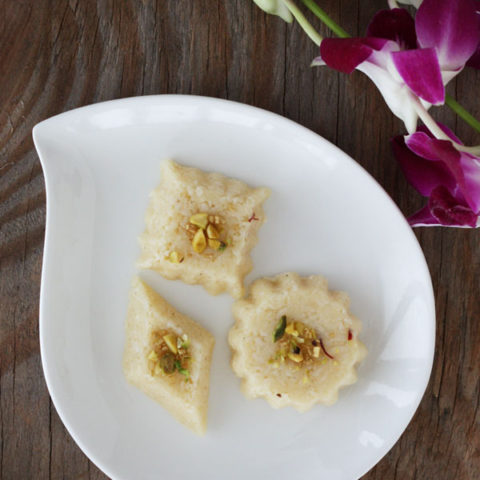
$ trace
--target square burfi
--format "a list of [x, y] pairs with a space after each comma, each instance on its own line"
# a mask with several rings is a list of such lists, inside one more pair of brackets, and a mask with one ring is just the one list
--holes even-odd
[[253, 268], [250, 252], [257, 242], [257, 232], [265, 220], [265, 216], [262, 205], [271, 192], [268, 188], [253, 188], [239, 180], [230, 178], [218, 173], [208, 173], [195, 168], [183, 166], [168, 160], [163, 162], [161, 169], [161, 182], [151, 195], [145, 218], [146, 228], [140, 238], [141, 254], [138, 264], [140, 268], [155, 270], [168, 279], [179, 279], [189, 284], [201, 284], [211, 294], [215, 295], [225, 291], [238, 299], [244, 295], [244, 278]]

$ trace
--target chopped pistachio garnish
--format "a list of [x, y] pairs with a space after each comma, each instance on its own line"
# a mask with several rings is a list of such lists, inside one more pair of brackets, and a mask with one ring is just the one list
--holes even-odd
[[175, 362], [175, 367], [179, 373], [185, 376], [185, 380], [188, 381], [190, 376], [189, 370], [182, 367], [181, 363], [178, 361]]
[[158, 357], [156, 353], [152, 350], [149, 354], [147, 358], [149, 360], [154, 361], [158, 361]]
[[184, 376], [187, 382], [191, 376], [188, 369], [190, 364], [193, 360], [189, 351], [189, 341], [187, 335], [179, 336], [168, 330], [153, 331], [151, 335], [152, 349], [147, 356], [150, 371], [153, 376], [166, 375], [170, 376], [177, 372]]
[[300, 322], [289, 321], [287, 325], [286, 316], [283, 316], [273, 333], [273, 339], [279, 346], [276, 355], [271, 359], [273, 363], [279, 360], [283, 363], [285, 359], [291, 360], [297, 365], [305, 365], [312, 361], [322, 358], [321, 365], [328, 359], [334, 360], [334, 357], [327, 351], [323, 342], [322, 338], [318, 336], [314, 329]]
[[201, 229], [199, 229], [194, 236], [193, 241], [192, 239], [192, 244], [194, 251], [198, 253], [202, 253], [205, 249], [207, 245], [207, 241], [205, 237], [204, 231]]
[[[209, 215], [203, 212], [196, 213], [190, 217], [189, 222], [185, 227], [193, 246], [194, 251], [198, 253], [203, 253], [207, 246], [213, 250], [224, 251], [228, 244], [220, 239], [223, 229], [220, 225], [224, 223], [223, 219], [217, 215]], [[206, 258], [211, 255], [206, 254]]]
[[208, 246], [213, 249], [218, 250], [219, 250], [222, 245], [223, 242], [222, 242], [219, 240], [211, 238], [209, 238], [208, 241]]
[[170, 262], [179, 264], [179, 263], [183, 262], [184, 258], [183, 254], [177, 251], [173, 251], [169, 254], [168, 259]]
[[218, 239], [219, 237], [219, 232], [216, 227], [212, 224], [211, 223], [207, 225], [206, 232], [209, 239]]
[[287, 316], [283, 315], [280, 320], [275, 329], [273, 333], [273, 342], [276, 342], [280, 340], [283, 336], [285, 332], [286, 326], [286, 317]]
[[215, 225], [219, 225], [224, 223], [224, 221], [220, 216], [216, 215], [209, 215], [208, 217], [208, 221], [213, 224]]
[[182, 337], [182, 343], [181, 348], [188, 349], [190, 345], [190, 343], [187, 334], [183, 334]]
[[176, 354], [178, 353], [177, 344], [177, 338], [175, 335], [171, 334], [163, 335], [163, 339], [172, 353]]
[[207, 213], [197, 213], [193, 215], [190, 218], [189, 222], [194, 225], [200, 228], [200, 229], [204, 229], [207, 227], [208, 223], [208, 217]]
[[299, 334], [300, 333], [296, 330], [295, 329], [295, 324], [296, 323], [292, 322], [288, 324], [285, 330], [286, 333], [294, 336], [298, 336]]
[[304, 359], [303, 355], [300, 353], [295, 353], [289, 352], [288, 354], [288, 358], [297, 363], [299, 363], [303, 361]]
[[177, 344], [177, 348], [178, 350], [183, 349], [188, 349], [189, 345], [188, 337], [185, 333], [182, 337], [177, 337], [176, 344]]

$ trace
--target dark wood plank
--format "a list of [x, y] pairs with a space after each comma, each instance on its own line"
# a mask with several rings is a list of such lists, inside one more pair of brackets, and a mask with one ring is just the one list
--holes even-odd
[[[90, 103], [128, 96], [162, 93], [183, 93], [215, 96], [252, 104], [287, 116], [326, 137], [355, 158], [383, 185], [405, 214], [412, 213], [424, 202], [404, 180], [390, 151], [389, 138], [404, 131], [401, 123], [389, 113], [380, 95], [367, 78], [357, 72], [347, 77], [322, 67], [312, 69], [309, 65], [317, 50], [297, 25], [287, 25], [280, 19], [263, 14], [250, 0], [173, 0], [163, 1], [131, 0], [119, 2], [112, 0], [0, 0], [0, 456], [0, 478], [77, 479], [102, 479], [106, 478], [82, 453], [65, 430], [50, 401], [42, 375], [38, 341], [38, 303], [45, 218], [45, 195], [41, 168], [33, 148], [30, 132], [34, 124], [52, 115]], [[478, 232], [440, 229], [420, 229], [416, 232], [430, 267], [437, 300], [437, 345], [433, 373], [427, 392], [411, 424], [388, 455], [366, 475], [364, 479], [471, 479], [480, 477], [479, 379], [480, 329], [479, 324], [480, 246]], [[385, 0], [324, 0], [321, 6], [351, 34], [362, 34], [375, 11], [386, 6]], [[465, 71], [448, 89], [480, 118], [478, 96], [479, 72]], [[436, 118], [454, 128], [466, 143], [480, 143], [480, 138], [446, 109], [435, 110]], [[326, 36], [328, 32], [315, 18], [311, 20]]]

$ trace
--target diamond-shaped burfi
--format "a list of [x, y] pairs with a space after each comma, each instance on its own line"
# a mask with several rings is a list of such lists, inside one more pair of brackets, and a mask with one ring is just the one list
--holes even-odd
[[123, 361], [124, 373], [128, 381], [164, 407], [179, 421], [198, 434], [204, 434], [206, 430], [209, 389], [209, 375], [214, 339], [208, 331], [186, 316], [178, 312], [151, 288], [138, 278], [134, 278], [132, 283], [126, 325], [126, 342]]

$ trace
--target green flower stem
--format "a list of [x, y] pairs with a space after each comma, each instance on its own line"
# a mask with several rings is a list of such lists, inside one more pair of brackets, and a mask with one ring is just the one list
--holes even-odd
[[[324, 24], [338, 36], [342, 38], [348, 38], [351, 36], [337, 24], [316, 4], [314, 0], [302, 0], [306, 7], [310, 9]], [[480, 122], [474, 117], [462, 106], [454, 99], [450, 95], [446, 94], [445, 104], [447, 105], [461, 118], [470, 126], [475, 130], [480, 133]]]
[[312, 11], [323, 23], [339, 37], [346, 38], [350, 37], [350, 35], [330, 18], [325, 11], [320, 8], [315, 2], [314, 0], [302, 0], [306, 7]]
[[446, 93], [445, 104], [447, 105], [459, 116], [469, 125], [478, 132], [480, 132], [480, 122], [474, 117], [462, 106], [452, 97]]
[[284, 4], [289, 10], [302, 28], [312, 41], [313, 41], [318, 47], [323, 39], [316, 31], [310, 23], [292, 0], [284, 0]]

